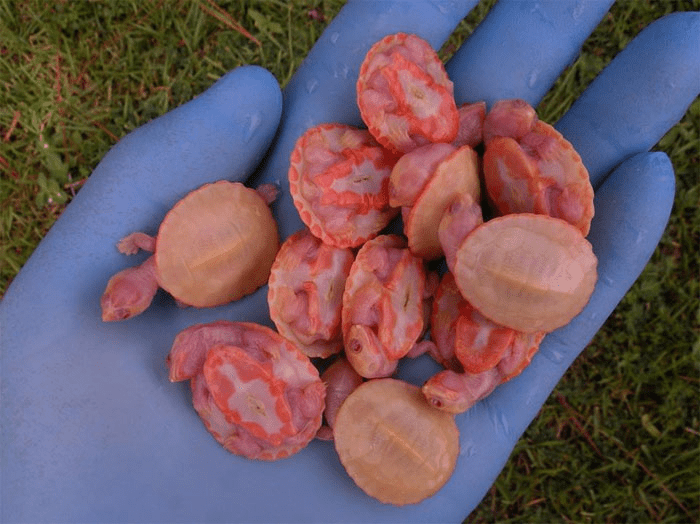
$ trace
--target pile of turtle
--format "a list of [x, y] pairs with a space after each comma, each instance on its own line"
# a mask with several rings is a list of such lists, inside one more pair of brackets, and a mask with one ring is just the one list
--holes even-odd
[[[139, 232], [124, 238], [117, 247], [125, 254], [147, 249], [155, 254], [139, 267], [126, 269], [112, 278], [102, 299], [103, 321], [122, 320], [144, 311], [160, 286], [185, 306], [210, 307], [240, 298], [267, 283], [270, 316], [277, 330], [246, 322], [221, 321], [191, 326], [177, 335], [167, 360], [171, 381], [191, 380], [194, 407], [213, 436], [231, 453], [271, 461], [296, 453], [315, 437], [332, 440], [349, 475], [369, 495], [395, 505], [415, 503], [435, 493], [450, 478], [459, 454], [459, 435], [453, 415], [467, 410], [500, 384], [518, 375], [530, 362], [545, 334], [567, 324], [588, 302], [597, 279], [597, 260], [586, 237], [593, 214], [593, 189], [578, 153], [552, 126], [538, 120], [535, 110], [522, 100], [502, 100], [488, 110], [483, 102], [457, 106], [445, 68], [429, 44], [413, 34], [391, 34], [372, 46], [361, 67], [357, 85], [357, 101], [366, 129], [331, 122], [309, 128], [298, 140], [290, 158], [289, 188], [305, 228], [281, 242], [268, 204], [277, 196], [272, 185], [251, 189], [237, 183], [217, 182], [191, 192], [166, 215], [155, 239]], [[392, 378], [401, 359], [428, 353], [445, 368], [419, 387]], [[321, 376], [311, 359], [328, 367]]]

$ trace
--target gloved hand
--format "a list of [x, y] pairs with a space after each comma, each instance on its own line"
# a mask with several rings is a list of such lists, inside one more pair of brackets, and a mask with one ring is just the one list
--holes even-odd
[[[344, 472], [331, 443], [317, 441], [291, 458], [268, 464], [230, 455], [209, 435], [192, 408], [188, 385], [169, 383], [164, 361], [176, 332], [192, 324], [224, 318], [269, 323], [265, 288], [234, 304], [213, 309], [180, 309], [162, 292], [144, 314], [125, 322], [106, 324], [100, 320], [100, 296], [110, 275], [135, 261], [116, 252], [115, 242], [137, 229], [153, 234], [166, 211], [189, 190], [217, 179], [244, 180], [264, 161], [252, 183], [280, 182], [281, 195], [273, 207], [284, 238], [302, 226], [289, 194], [286, 178], [289, 154], [297, 137], [309, 126], [323, 122], [361, 123], [355, 101], [355, 83], [360, 62], [373, 42], [394, 31], [415, 32], [438, 48], [477, 1], [460, 2], [350, 1], [331, 23], [284, 92], [284, 106], [275, 78], [260, 68], [244, 67], [229, 73], [203, 95], [126, 136], [106, 156], [13, 282], [0, 305], [1, 344], [2, 518], [8, 521], [441, 521], [461, 521], [478, 503], [496, 478], [516, 442], [569, 365], [592, 338], [644, 267], [663, 231], [673, 202], [674, 172], [665, 154], [647, 152], [682, 116], [698, 92], [698, 13], [673, 14], [648, 27], [598, 78], [556, 126], [577, 148], [590, 172], [596, 192], [596, 213], [589, 238], [599, 259], [599, 281], [589, 305], [570, 324], [547, 336], [529, 368], [458, 419], [462, 451], [453, 477], [438, 494], [420, 504], [399, 509], [382, 505], [361, 492]], [[448, 64], [458, 102], [520, 97], [536, 105], [613, 2], [582, 3], [567, 0], [528, 4], [518, 1], [501, 1]], [[438, 369], [426, 356], [401, 366], [400, 377], [419, 384]], [[274, 136], [273, 148], [263, 157]]]

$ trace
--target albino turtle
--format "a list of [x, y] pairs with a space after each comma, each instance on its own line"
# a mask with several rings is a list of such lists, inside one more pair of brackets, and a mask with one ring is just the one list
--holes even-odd
[[313, 234], [328, 244], [342, 248], [359, 246], [376, 235], [398, 214], [398, 210], [389, 207], [388, 188], [388, 179], [396, 157], [378, 144], [368, 131], [341, 124], [321, 124], [307, 130], [297, 141], [291, 154], [288, 175], [291, 195], [302, 220], [309, 228]]
[[489, 196], [500, 214], [528, 212], [547, 215], [563, 219], [580, 229], [584, 236], [588, 234], [594, 213], [593, 192], [588, 173], [580, 157], [571, 144], [550, 125], [538, 120], [534, 109], [523, 100], [515, 99], [496, 102], [485, 118], [483, 131], [486, 147], [483, 166], [486, 188]]
[[274, 460], [286, 457], [299, 451], [313, 439], [321, 425], [325, 394], [325, 388], [317, 370], [306, 356], [290, 342], [271, 329], [254, 323], [219, 321], [208, 324], [199, 324], [186, 329], [177, 336], [167, 360], [171, 381], [191, 379], [194, 407], [209, 431], [229, 452], [254, 459]]
[[399, 359], [405, 356], [416, 343], [424, 330], [424, 305], [426, 273], [423, 260], [412, 254], [406, 247], [406, 241], [398, 235], [381, 235], [363, 245], [359, 250], [348, 277], [343, 298], [342, 327], [346, 355], [350, 363], [360, 375], [366, 378], [375, 378], [391, 375], [396, 368]]
[[[459, 360], [466, 372], [473, 373], [479, 373], [497, 366], [502, 376], [502, 383], [520, 373], [529, 364], [546, 332], [524, 333], [495, 324], [483, 316], [465, 300], [456, 323], [455, 350], [455, 357]], [[522, 360], [515, 361], [517, 355], [523, 356]]]
[[166, 289], [180, 304], [198, 307], [211, 307], [231, 302], [251, 293], [266, 282], [279, 244], [277, 225], [268, 206], [276, 194], [275, 186], [263, 185], [256, 191], [236, 182], [221, 181], [205, 185], [191, 192], [176, 204], [163, 219], [156, 238], [140, 233], [130, 234], [118, 243], [119, 252], [135, 255], [140, 249], [155, 253], [139, 266], [123, 270], [111, 278], [101, 299], [103, 321], [123, 320], [139, 314], [149, 306], [158, 288]]
[[341, 311], [344, 288], [354, 257], [352, 249], [335, 247], [322, 242], [305, 228], [290, 236], [282, 245], [273, 263], [268, 283], [268, 300], [270, 316], [279, 333], [296, 344], [298, 348], [308, 356], [325, 358], [342, 351]]
[[397, 153], [404, 153], [431, 142], [452, 142], [456, 138], [459, 127], [459, 116], [453, 94], [453, 86], [440, 59], [428, 42], [413, 34], [397, 33], [387, 36], [373, 45], [367, 54], [360, 68], [357, 84], [357, 103], [363, 120], [374, 137], [385, 147]]
[[405, 382], [389, 378], [382, 378], [368, 381], [360, 385], [343, 402], [336, 417], [334, 431], [334, 442], [341, 462], [349, 475], [359, 487], [369, 495], [385, 503], [400, 505], [417, 503], [437, 492], [449, 479], [455, 467], [459, 451], [459, 432], [452, 414], [434, 409], [427, 403], [419, 388]]

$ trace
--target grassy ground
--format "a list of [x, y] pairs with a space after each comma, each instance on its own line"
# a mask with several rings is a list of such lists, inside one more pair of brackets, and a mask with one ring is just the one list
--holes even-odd
[[[247, 62], [270, 68], [283, 86], [342, 3], [338, 0], [241, 2], [198, 1], [45, 2], [38, 0], [0, 0], [0, 297], [43, 236], [108, 149], [124, 134], [200, 93], [226, 71]], [[671, 222], [650, 264], [600, 332], [569, 371], [515, 449], [510, 461], [483, 502], [467, 520], [471, 522], [513, 521], [680, 522], [700, 521], [700, 410], [698, 405], [700, 356], [700, 269], [698, 247], [700, 243], [700, 104], [697, 100], [685, 117], [655, 148], [669, 154], [677, 172], [677, 193]], [[589, 39], [579, 60], [568, 70], [540, 107], [544, 120], [556, 120], [603, 66], [647, 24], [667, 12], [700, 8], [700, 1], [619, 1]], [[441, 52], [446, 57], [487, 12], [490, 1], [477, 7]]]

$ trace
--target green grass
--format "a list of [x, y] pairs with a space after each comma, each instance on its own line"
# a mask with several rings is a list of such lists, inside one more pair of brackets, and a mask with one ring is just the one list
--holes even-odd
[[[1, 294], [107, 150], [131, 130], [198, 95], [226, 71], [245, 63], [265, 66], [285, 85], [306, 53], [341, 6], [340, 0], [242, 2], [220, 2], [221, 10], [208, 1], [42, 2], [38, 0], [0, 0], [0, 289]], [[517, 521], [522, 522], [687, 522], [700, 520], [700, 283], [700, 254], [700, 104], [697, 100], [683, 119], [654, 148], [669, 154], [677, 172], [677, 192], [671, 221], [658, 249], [641, 277], [579, 359], [574, 363], [514, 450], [509, 462], [482, 503], [467, 520], [471, 522]], [[647, 24], [667, 12], [700, 8], [700, 1], [619, 1], [587, 42], [578, 61], [568, 69], [540, 107], [542, 118], [551, 122], [561, 116], [595, 75]], [[441, 51], [445, 58], [488, 11], [489, 2], [475, 9]]]

